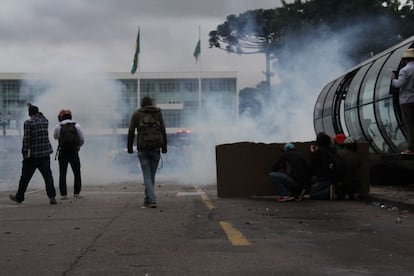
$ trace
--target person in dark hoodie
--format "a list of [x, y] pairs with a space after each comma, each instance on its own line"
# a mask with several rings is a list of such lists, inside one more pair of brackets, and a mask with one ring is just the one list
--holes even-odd
[[24, 132], [22, 148], [23, 161], [22, 162], [22, 170], [17, 193], [8, 195], [10, 199], [18, 203], [22, 203], [25, 199], [25, 193], [29, 183], [36, 169], [40, 171], [45, 183], [47, 196], [48, 196], [50, 204], [58, 204], [55, 198], [56, 192], [54, 185], [53, 177], [50, 165], [50, 155], [53, 151], [49, 138], [48, 129], [48, 120], [39, 110], [37, 106], [32, 105], [28, 102], [28, 114], [31, 118], [24, 122]]
[[284, 151], [276, 162], [272, 165], [272, 171], [269, 175], [272, 184], [275, 188], [277, 193], [280, 197], [276, 198], [278, 202], [282, 202], [294, 200], [301, 200], [305, 190], [309, 184], [309, 175], [307, 162], [299, 152], [297, 152], [293, 143], [288, 143], [284, 145]]
[[142, 170], [145, 189], [145, 195], [143, 207], [157, 208], [157, 199], [155, 193], [155, 177], [160, 158], [160, 148], [162, 153], [167, 153], [167, 141], [166, 130], [160, 108], [155, 107], [150, 97], [144, 97], [141, 101], [141, 108], [133, 113], [130, 122], [128, 134], [127, 150], [129, 154], [133, 154], [133, 146], [135, 137], [135, 133], [137, 130], [137, 138], [136, 142], [138, 153], [138, 157]]
[[316, 146], [312, 145], [311, 147], [310, 166], [312, 181], [310, 192], [310, 199], [333, 199], [335, 194], [334, 189], [336, 184], [341, 178], [341, 166], [336, 152], [332, 144], [332, 140], [330, 136], [322, 132], [317, 134], [316, 141]]

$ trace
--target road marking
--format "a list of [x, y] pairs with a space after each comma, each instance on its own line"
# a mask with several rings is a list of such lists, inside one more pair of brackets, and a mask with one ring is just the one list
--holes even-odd
[[204, 192], [199, 188], [195, 188], [196, 190], [200, 195], [200, 196], [202, 199], [204, 203], [210, 211], [211, 210], [215, 208], [214, 204], [210, 201], [210, 200], [207, 194]]
[[[230, 223], [225, 221], [219, 221], [219, 223], [222, 228], [226, 234], [228, 239], [232, 244], [234, 246], [250, 246], [250, 244], [243, 234]], [[215, 208], [214, 204], [212, 203], [207, 194], [203, 192], [200, 188], [195, 188], [195, 190], [199, 193], [202, 200], [209, 210], [211, 210]]]
[[250, 244], [249, 242], [240, 231], [233, 227], [233, 226], [231, 223], [223, 221], [220, 221], [219, 223], [225, 232], [232, 245], [237, 246], [249, 246]]

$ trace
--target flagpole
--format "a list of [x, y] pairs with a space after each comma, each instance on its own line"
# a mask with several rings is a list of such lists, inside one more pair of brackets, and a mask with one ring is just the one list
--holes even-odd
[[198, 89], [199, 107], [199, 119], [201, 119], [202, 109], [202, 94], [201, 77], [201, 26], [199, 26], [199, 37], [200, 49], [200, 53], [198, 59]]
[[[137, 85], [137, 107], [139, 110], [140, 106], [140, 93], [141, 95], [140, 87], [141, 71], [140, 66], [140, 62], [138, 62], [138, 68]], [[138, 32], [140, 36], [140, 28], [138, 28]], [[140, 41], [139, 42], [140, 44]], [[140, 48], [140, 45], [139, 46]]]

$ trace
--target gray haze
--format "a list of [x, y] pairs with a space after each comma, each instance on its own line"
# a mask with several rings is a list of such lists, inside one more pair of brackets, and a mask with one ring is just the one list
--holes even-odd
[[65, 1], [43, 0], [20, 0], [12, 1], [0, 0], [0, 72], [31, 72], [54, 71], [62, 65], [68, 63], [85, 64], [94, 63], [101, 72], [129, 72], [131, 68], [138, 25], [141, 29], [141, 43], [140, 66], [142, 72], [185, 71], [196, 71], [198, 68], [192, 55], [199, 35], [199, 25], [201, 29], [202, 50], [201, 59], [201, 70], [238, 71], [240, 79], [239, 87], [254, 86], [263, 79], [264, 59], [263, 55], [240, 56], [228, 54], [221, 50], [208, 48], [208, 33], [224, 21], [229, 14], [239, 14], [252, 9], [262, 8], [266, 9], [281, 6], [280, 1], [272, 0], [226, 0], [222, 1], [180, 0], [88, 0]]

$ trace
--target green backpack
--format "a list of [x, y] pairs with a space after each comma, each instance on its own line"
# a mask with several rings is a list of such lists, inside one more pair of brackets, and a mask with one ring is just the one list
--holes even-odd
[[138, 149], [153, 149], [162, 147], [164, 141], [162, 133], [161, 124], [157, 118], [156, 114], [152, 112], [141, 111], [140, 118], [140, 124], [138, 130]]

